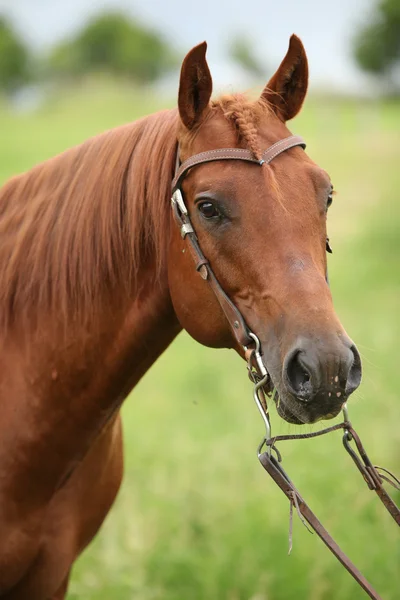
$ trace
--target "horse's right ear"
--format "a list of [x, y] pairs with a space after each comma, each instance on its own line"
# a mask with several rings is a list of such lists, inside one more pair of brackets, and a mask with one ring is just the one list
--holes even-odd
[[279, 118], [285, 122], [295, 116], [300, 110], [307, 92], [308, 82], [308, 63], [306, 53], [303, 45], [301, 41], [296, 35], [292, 35], [290, 39], [289, 48], [287, 53], [277, 71], [268, 83], [261, 96], [273, 109]]
[[212, 79], [205, 56], [208, 44], [204, 42], [192, 48], [186, 56], [183, 62], [181, 70], [178, 100], [178, 105], [180, 117], [183, 123], [188, 129], [192, 129], [195, 125], [199, 123], [205, 110], [208, 106], [212, 91]]

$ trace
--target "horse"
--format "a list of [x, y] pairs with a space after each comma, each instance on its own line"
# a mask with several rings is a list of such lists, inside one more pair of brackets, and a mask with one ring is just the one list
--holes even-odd
[[[160, 112], [104, 133], [11, 179], [0, 190], [0, 318], [1, 322], [0, 517], [0, 597], [9, 600], [62, 600], [66, 595], [72, 564], [98, 531], [117, 494], [124, 470], [119, 408], [130, 391], [183, 328], [203, 346], [233, 348], [244, 358], [246, 346], [235, 336], [225, 310], [227, 306], [258, 336], [280, 416], [291, 423], [310, 423], [335, 416], [361, 381], [361, 365], [358, 351], [336, 316], [326, 276], [326, 220], [334, 189], [328, 174], [309, 158], [300, 142], [275, 153], [272, 161], [263, 160], [264, 150], [280, 144], [291, 135], [285, 124], [300, 111], [308, 86], [308, 61], [302, 42], [293, 34], [283, 61], [256, 101], [238, 93], [212, 100], [212, 79], [206, 59], [206, 42], [192, 48], [182, 63], [177, 108]], [[189, 215], [193, 234], [206, 259], [196, 269], [187, 246], [186, 231], [180, 232], [170, 207], [172, 179], [192, 156], [226, 151], [253, 157], [247, 160], [212, 160], [187, 168], [180, 178], [181, 208]], [[201, 273], [210, 267], [220, 288], [220, 299]]]

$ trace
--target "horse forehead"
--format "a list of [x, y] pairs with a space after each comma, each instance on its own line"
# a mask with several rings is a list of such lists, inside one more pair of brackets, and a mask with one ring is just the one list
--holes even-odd
[[196, 135], [193, 137], [191, 145], [191, 154], [195, 154], [209, 150], [233, 147], [238, 147], [238, 136], [233, 123], [221, 116], [214, 116], [207, 120], [199, 129]]
[[[217, 110], [210, 112], [197, 131], [188, 133], [183, 130], [178, 138], [182, 153], [181, 160], [185, 160], [191, 156], [206, 151], [225, 148], [249, 148], [246, 139], [241, 135], [240, 131], [234, 121]], [[261, 119], [255, 116], [253, 122], [260, 151], [262, 152], [266, 150], [276, 142], [291, 135], [285, 124], [281, 121], [273, 114], [265, 113]]]
[[189, 171], [183, 182], [183, 187], [197, 192], [211, 190], [232, 195], [238, 198], [244, 193], [248, 203], [253, 197], [256, 199], [267, 196], [280, 197], [284, 194], [303, 196], [307, 190], [307, 197], [315, 190], [327, 186], [330, 180], [326, 173], [307, 157], [301, 149], [294, 149], [295, 156], [291, 155], [288, 161], [284, 161], [285, 153], [279, 156], [273, 166], [262, 165], [241, 160], [226, 160], [207, 162], [198, 165]]
[[[248, 148], [246, 140], [241, 137], [233, 122], [219, 111], [209, 113], [197, 131], [188, 133], [183, 131], [179, 140], [181, 161], [200, 153], [212, 150], [226, 148]], [[229, 183], [235, 187], [238, 193], [244, 184], [247, 192], [249, 187], [253, 188], [256, 193], [261, 191], [268, 192], [265, 188], [266, 180], [260, 174], [258, 166], [239, 160], [233, 161], [220, 161], [199, 165], [185, 177], [205, 189], [209, 186], [219, 185], [221, 191]], [[278, 165], [272, 165], [277, 178], [275, 186], [281, 187], [281, 192], [292, 186], [292, 177], [288, 173], [296, 178], [299, 187], [308, 186], [310, 180], [308, 171], [309, 167], [316, 164], [301, 150], [296, 148], [289, 152], [292, 159], [289, 164], [283, 159], [286, 152], [279, 156], [275, 162], [284, 163], [283, 175]], [[291, 135], [286, 125], [275, 116], [268, 113], [263, 118], [255, 120], [259, 148], [262, 153], [275, 143]]]

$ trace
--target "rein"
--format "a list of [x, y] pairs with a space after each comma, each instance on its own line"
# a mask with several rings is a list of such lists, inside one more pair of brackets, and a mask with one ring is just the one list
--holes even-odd
[[[220, 160], [242, 160], [261, 166], [269, 163], [280, 154], [294, 147], [306, 147], [304, 140], [298, 136], [290, 136], [277, 142], [264, 151], [261, 160], [256, 159], [250, 150], [231, 148], [226, 148], [199, 153], [180, 164], [178, 146], [174, 178], [172, 182], [172, 207], [174, 218], [180, 229], [182, 238], [186, 240], [196, 268], [200, 275], [211, 287], [229, 323], [235, 338], [244, 351], [249, 377], [254, 384], [253, 397], [264, 422], [266, 433], [258, 448], [258, 458], [263, 467], [288, 498], [290, 503], [289, 554], [292, 546], [292, 518], [294, 506], [300, 519], [307, 528], [307, 522], [367, 594], [374, 600], [382, 599], [361, 573], [339, 547], [311, 510], [281, 465], [282, 458], [275, 443], [290, 440], [308, 439], [343, 429], [343, 445], [351, 457], [370, 490], [374, 490], [395, 521], [400, 527], [400, 511], [383, 487], [384, 480], [400, 490], [400, 481], [386, 469], [373, 465], [349, 419], [346, 404], [343, 408], [344, 422], [312, 433], [275, 436], [271, 437], [271, 428], [265, 386], [269, 383], [270, 378], [262, 357], [260, 341], [256, 335], [249, 330], [242, 315], [221, 287], [199, 245], [181, 190], [181, 184], [188, 171], [197, 165]], [[326, 251], [331, 252], [328, 238]], [[350, 443], [354, 441], [355, 449]]]

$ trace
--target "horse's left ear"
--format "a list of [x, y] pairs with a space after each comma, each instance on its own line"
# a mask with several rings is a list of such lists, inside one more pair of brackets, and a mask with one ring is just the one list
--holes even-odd
[[212, 91], [212, 79], [205, 56], [207, 48], [206, 42], [203, 42], [191, 50], [184, 59], [181, 70], [180, 83], [178, 98], [178, 106], [181, 119], [184, 125], [190, 130], [201, 121], [204, 111], [208, 106]]
[[308, 63], [306, 53], [303, 45], [301, 41], [297, 36], [293, 34], [290, 39], [289, 47], [286, 55], [276, 72], [270, 80], [262, 93], [261, 98], [267, 101], [281, 120], [286, 121], [295, 117], [300, 110], [307, 92], [308, 82]]

